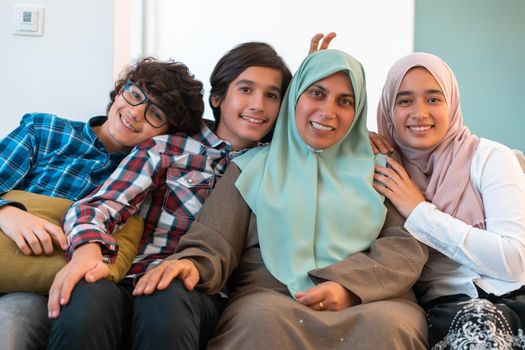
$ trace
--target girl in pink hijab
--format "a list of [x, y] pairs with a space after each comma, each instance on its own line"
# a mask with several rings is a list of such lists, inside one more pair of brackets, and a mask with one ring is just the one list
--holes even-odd
[[429, 343], [433, 349], [465, 349], [476, 348], [525, 349], [525, 230], [525, 176], [513, 152], [504, 145], [472, 135], [467, 127], [463, 125], [457, 81], [450, 67], [438, 57], [425, 53], [415, 53], [404, 57], [395, 63], [388, 74], [378, 109], [378, 131], [398, 148], [401, 163], [388, 159], [388, 167], [376, 167], [375, 188], [392, 202], [406, 219], [404, 226], [413, 236], [430, 247], [430, 256], [416, 287], [420, 300], [428, 315], [429, 327]]

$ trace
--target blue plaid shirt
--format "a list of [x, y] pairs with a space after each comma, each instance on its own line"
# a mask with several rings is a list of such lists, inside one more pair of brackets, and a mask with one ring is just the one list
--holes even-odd
[[[89, 122], [73, 121], [42, 113], [25, 114], [21, 121], [20, 126], [0, 141], [0, 195], [14, 189], [63, 198], [76, 201], [86, 196], [105, 181], [117, 167], [127, 153], [108, 153], [92, 128], [105, 123], [106, 117], [93, 117]], [[13, 203], [0, 199], [0, 206], [10, 203], [19, 207], [24, 208], [18, 203]]]

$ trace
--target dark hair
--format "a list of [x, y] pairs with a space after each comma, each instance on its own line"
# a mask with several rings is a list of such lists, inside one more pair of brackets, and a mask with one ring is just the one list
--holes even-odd
[[182, 132], [189, 134], [193, 134], [199, 130], [201, 125], [204, 108], [203, 95], [203, 84], [194, 78], [187, 66], [182, 63], [171, 60], [163, 62], [151, 57], [141, 58], [135, 65], [129, 67], [122, 72], [120, 78], [115, 83], [114, 90], [110, 92], [110, 102], [107, 108], [107, 112], [114, 102], [117, 95], [123, 88], [128, 80], [132, 80], [136, 84], [142, 88], [151, 98], [155, 99], [160, 108], [166, 113], [169, 119], [169, 133]]
[[[261, 42], [248, 42], [236, 46], [225, 54], [217, 63], [210, 77], [211, 88], [209, 102], [215, 118], [215, 130], [220, 122], [220, 107], [214, 107], [212, 103], [212, 97], [222, 101], [225, 97], [230, 83], [238, 77], [242, 72], [251, 67], [256, 66], [278, 69], [282, 75], [281, 92], [283, 96], [290, 82], [292, 75], [284, 61], [269, 44]], [[269, 141], [273, 133], [273, 127], [269, 134], [264, 137], [262, 142]]]

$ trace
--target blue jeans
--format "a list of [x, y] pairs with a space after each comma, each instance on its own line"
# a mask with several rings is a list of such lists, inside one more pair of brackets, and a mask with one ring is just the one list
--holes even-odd
[[8, 350], [46, 349], [47, 342], [50, 330], [51, 324], [47, 314], [47, 297], [36, 294], [23, 292], [16, 292], [12, 293], [0, 295], [0, 348]]

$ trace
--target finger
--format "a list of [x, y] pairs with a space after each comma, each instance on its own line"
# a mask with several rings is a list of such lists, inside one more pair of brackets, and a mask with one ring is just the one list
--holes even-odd
[[[382, 184], [387, 188], [390, 190], [395, 191], [397, 188], [398, 183], [391, 177], [381, 173], [382, 172], [376, 172], [374, 175], [374, 180], [378, 183]], [[395, 176], [397, 175], [392, 175]]]
[[329, 32], [324, 38], [321, 43], [320, 50], [324, 50], [328, 48], [332, 40], [336, 37], [336, 33], [334, 32]]
[[69, 271], [64, 278], [60, 292], [60, 299], [59, 301], [61, 306], [67, 305], [69, 303], [72, 291], [78, 282], [84, 277], [86, 272], [78, 270]]
[[379, 152], [379, 150], [374, 143], [371, 143], [372, 150], [375, 155], [377, 155]]
[[397, 174], [399, 174], [400, 177], [404, 179], [408, 179], [409, 178], [408, 174], [402, 165], [390, 157], [387, 157], [387, 162], [390, 167], [395, 170]]
[[303, 292], [302, 296], [298, 297], [296, 300], [301, 303], [308, 306], [314, 306], [325, 298], [325, 296], [322, 290], [323, 289], [316, 286], [308, 290]]
[[387, 154], [394, 151], [394, 149], [393, 147], [388, 140], [384, 136], [377, 134], [376, 135], [376, 139], [375, 139], [377, 146], [382, 150], [380, 151], [384, 154]]
[[186, 273], [185, 269], [180, 269], [177, 265], [175, 268], [171, 267], [166, 269], [163, 273], [160, 280], [157, 285], [157, 289], [160, 290], [165, 290], [177, 276], [181, 276], [182, 281], [185, 277], [187, 273]]
[[312, 37], [309, 50], [309, 54], [318, 51], [318, 48], [320, 40], [323, 38], [324, 34], [320, 33], [319, 33], [317, 34], [316, 34]]
[[52, 238], [51, 237], [49, 233], [42, 227], [33, 227], [33, 232], [39, 241], [39, 244], [45, 253], [45, 254], [49, 255], [50, 254], [54, 251]]
[[183, 280], [185, 288], [189, 291], [193, 290], [193, 289], [198, 282], [200, 278], [199, 274], [197, 270], [198, 269], [192, 269], [187, 277]]
[[378, 145], [379, 148], [381, 153], [384, 154], [388, 154], [390, 151], [386, 144], [385, 143], [381, 141]]
[[318, 311], [322, 311], [327, 310], [327, 305], [323, 298], [320, 299], [316, 298], [317, 299], [303, 298], [305, 297], [296, 300], [300, 302], [300, 303], [314, 310]]
[[135, 296], [143, 295], [145, 286], [147, 285], [147, 281], [149, 278], [149, 273], [150, 271], [146, 272], [142, 277], [140, 277], [136, 283], [133, 292], [131, 293]]
[[146, 294], [148, 295], [153, 293], [156, 289], [160, 280], [161, 279], [164, 272], [164, 268], [161, 264], [148, 272], [141, 280], [145, 278], [146, 276], [146, 280], [143, 282], [142, 293], [142, 294]]
[[173, 280], [178, 277], [182, 280], [186, 279], [191, 273], [193, 266], [186, 263], [182, 261], [178, 261], [174, 262], [169, 262], [162, 276], [162, 278], [157, 287], [157, 289], [162, 290], [166, 289]]
[[401, 175], [397, 172], [399, 168], [387, 167], [382, 167], [376, 164], [375, 168], [376, 174], [384, 176], [387, 180], [391, 180], [392, 184], [399, 184], [403, 183], [403, 179]]
[[95, 267], [87, 272], [85, 278], [87, 282], [92, 283], [93, 283], [104, 278], [109, 275], [109, 269], [108, 265], [102, 262], [99, 262]]
[[394, 193], [384, 185], [377, 183], [373, 183], [373, 186], [376, 191], [390, 200], [392, 199], [391, 196]]
[[51, 287], [50, 287], [48, 299], [48, 316], [50, 319], [54, 319], [58, 317], [60, 309], [60, 290], [62, 289], [63, 279], [63, 269], [56, 274], [56, 275]]
[[38, 255], [42, 254], [42, 247], [39, 240], [37, 236], [34, 232], [30, 231], [29, 232], [25, 232], [23, 233], [25, 241], [31, 250], [33, 254]]
[[18, 233], [13, 237], [9, 236], [15, 243], [20, 251], [25, 255], [30, 255], [33, 253], [31, 249], [27, 243], [22, 233]]
[[67, 244], [67, 240], [63, 231], [59, 226], [54, 225], [50, 223], [46, 223], [44, 227], [48, 231], [55, 246], [62, 248], [62, 250], [66, 250], [68, 246]]
[[369, 141], [372, 148], [374, 154], [378, 154], [380, 150], [378, 147], [380, 144], [380, 137], [377, 133], [373, 132], [369, 132]]

